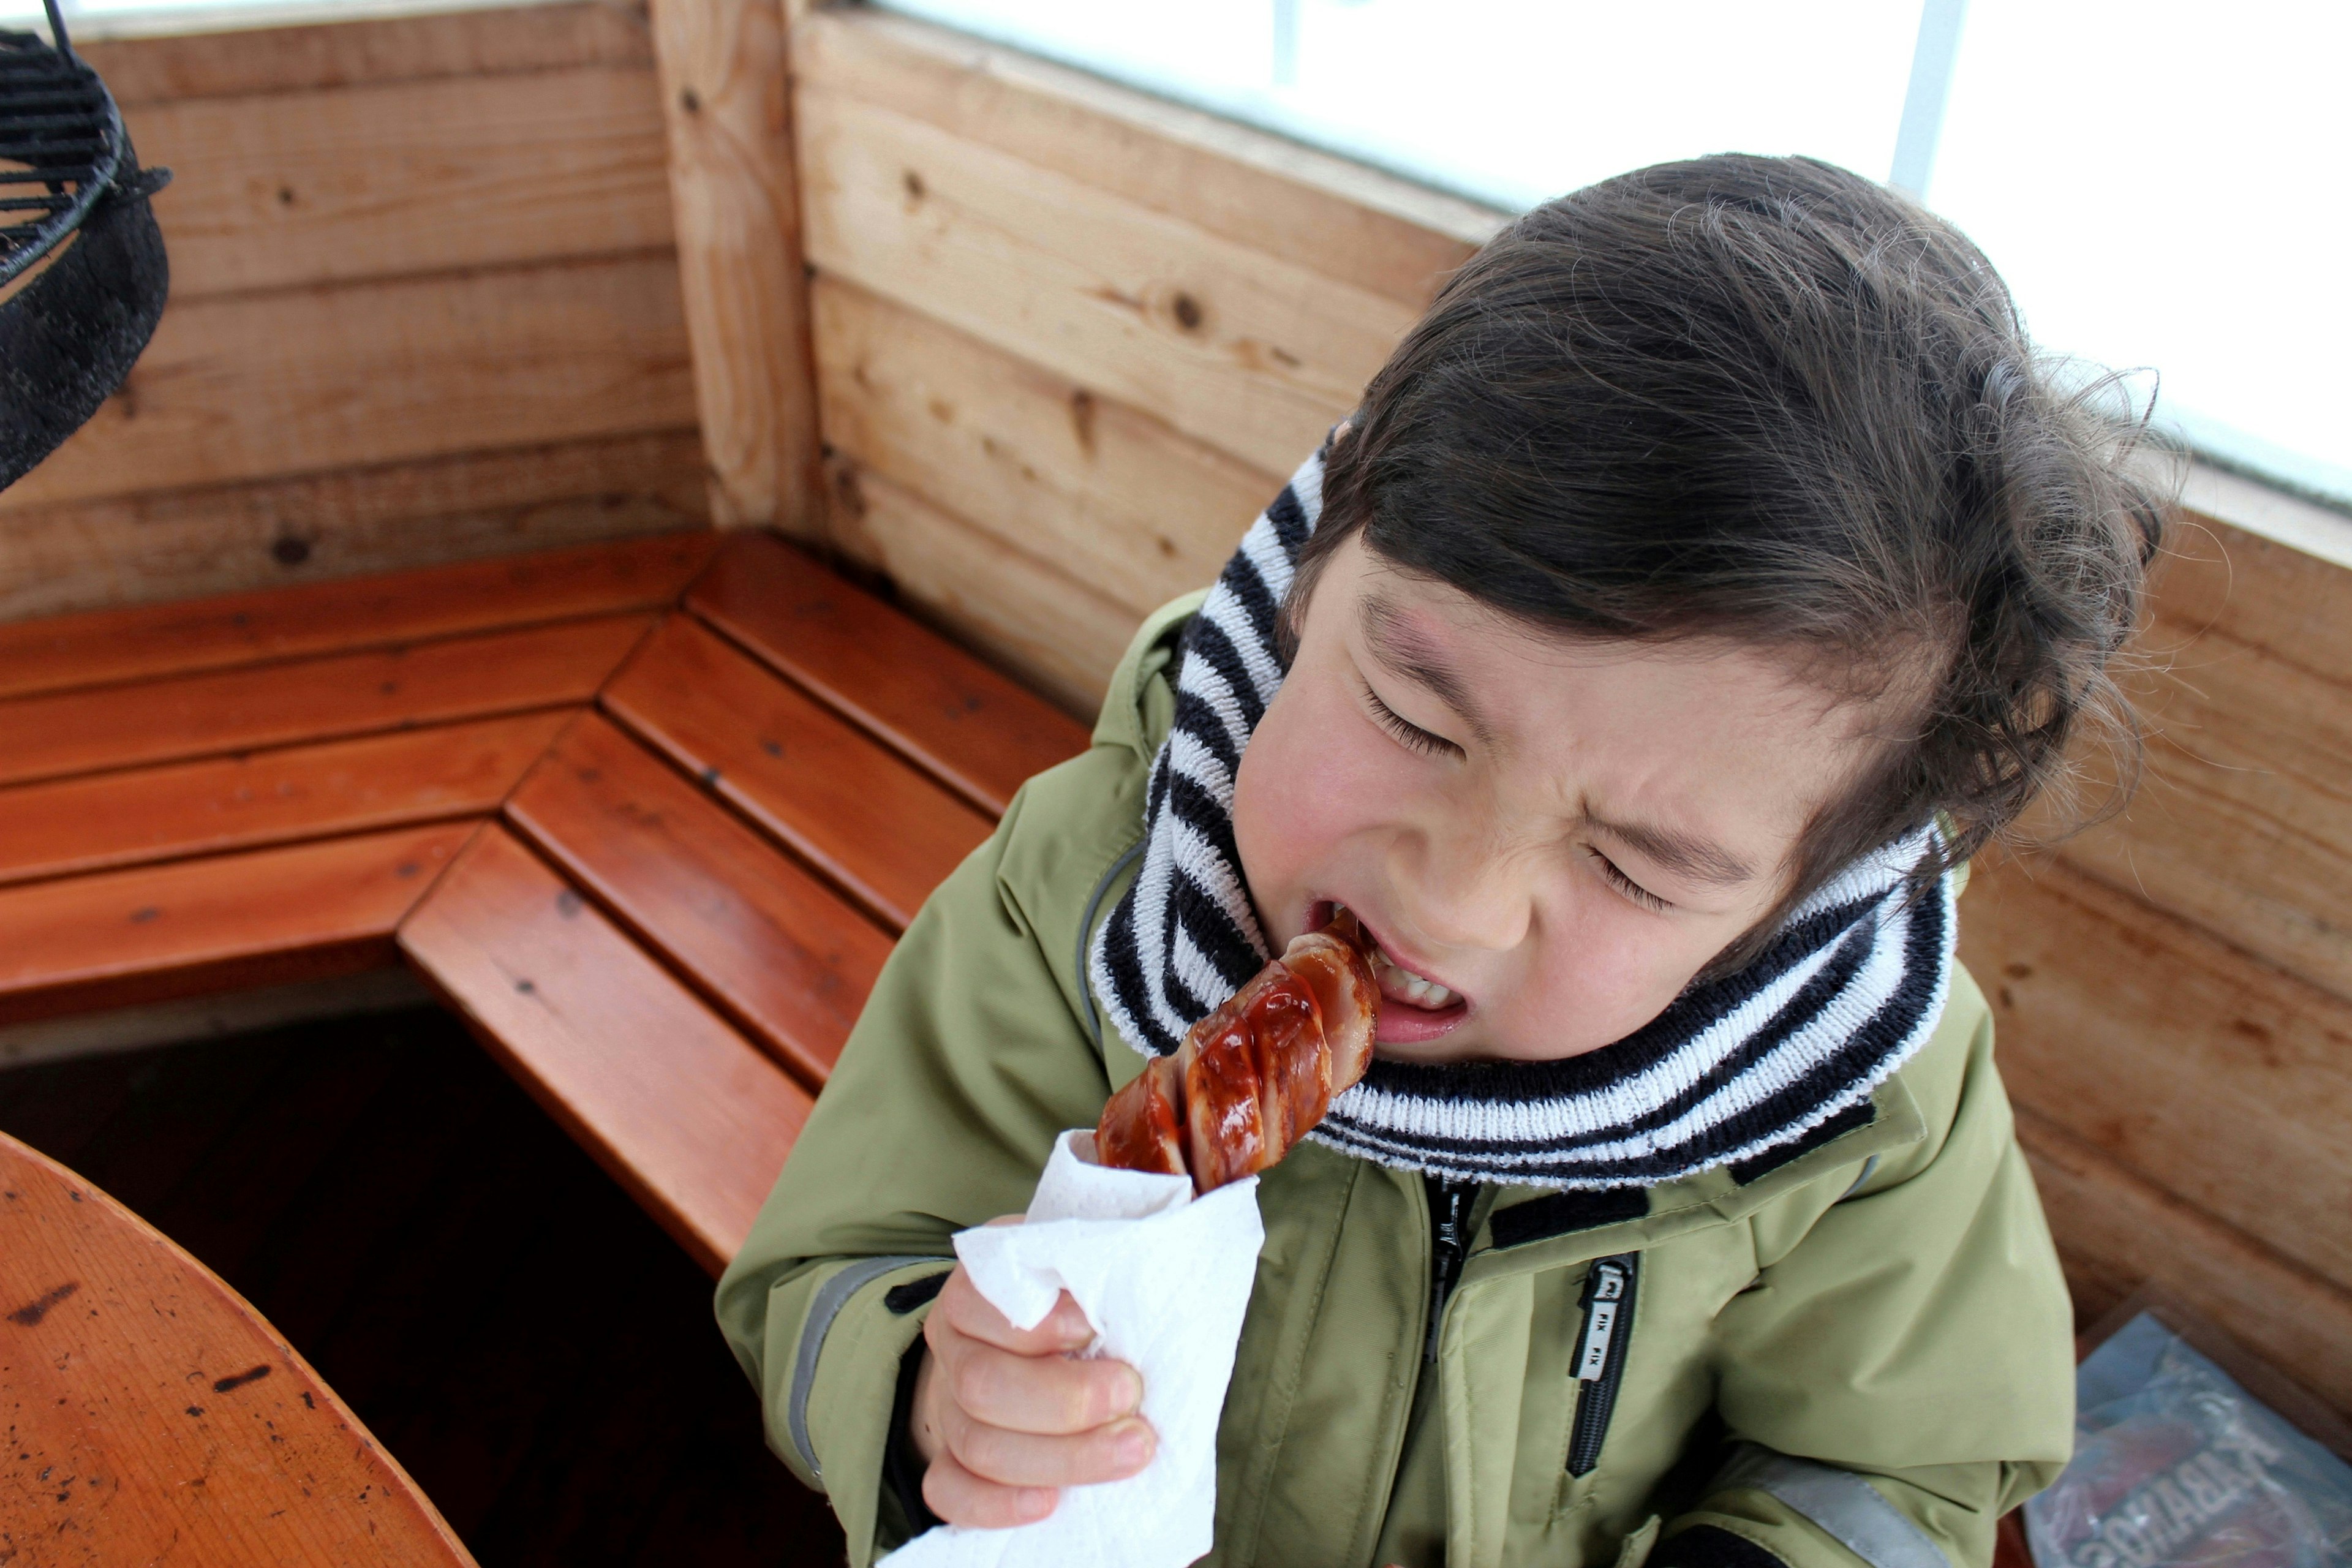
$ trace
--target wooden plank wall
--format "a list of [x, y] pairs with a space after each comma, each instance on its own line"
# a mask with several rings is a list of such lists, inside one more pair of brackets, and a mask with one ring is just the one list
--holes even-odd
[[577, 3], [299, 27], [93, 43], [85, 51], [115, 90], [143, 161], [175, 170], [155, 208], [171, 253], [173, 298], [155, 338], [123, 389], [82, 433], [0, 498], [0, 619], [236, 589], [707, 524], [704, 473], [671, 226], [664, 130], [647, 25], [641, 6]]
[[[957, 35], [869, 12], [840, 9], [801, 20], [791, 41], [822, 423], [832, 468], [834, 544], [895, 580], [903, 595], [1074, 708], [1087, 712], [1139, 616], [1208, 580], [1286, 471], [1341, 415], [1443, 275], [1496, 225], [1496, 216]], [[1982, 866], [1963, 907], [1964, 953], [2000, 1012], [2001, 1061], [2083, 1314], [2095, 1317], [2145, 1279], [2158, 1279], [2348, 1408], [2352, 1400], [2352, 573], [2231, 529], [2193, 521], [2166, 574], [2137, 689], [2152, 725], [2149, 779], [2130, 814], [2034, 862]]]
[[1247, 522], [1347, 408], [1444, 274], [1495, 227], [1496, 215], [911, 20], [847, 9], [811, 14], [793, 32], [794, 100], [822, 426], [832, 456], [834, 543], [894, 579], [905, 595], [1078, 711], [1089, 711], [1137, 620], [1152, 606], [1211, 579]]

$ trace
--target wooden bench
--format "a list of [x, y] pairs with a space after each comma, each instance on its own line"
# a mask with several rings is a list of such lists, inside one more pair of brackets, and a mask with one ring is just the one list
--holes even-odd
[[1024, 778], [1083, 749], [1082, 725], [773, 535], [692, 533], [350, 582], [0, 626], [0, 1024], [410, 963], [565, 1127], [713, 1273], [740, 1244], [893, 942], [925, 896], [986, 835]]

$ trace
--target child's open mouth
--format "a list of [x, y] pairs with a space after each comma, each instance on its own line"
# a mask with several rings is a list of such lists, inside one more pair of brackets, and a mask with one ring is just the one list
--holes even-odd
[[[1440, 983], [1430, 979], [1395, 962], [1376, 929], [1366, 921], [1363, 928], [1373, 942], [1372, 968], [1382, 998], [1375, 1032], [1377, 1043], [1414, 1044], [1433, 1040], [1451, 1032], [1469, 1015], [1468, 1000]], [[1342, 907], [1327, 901], [1313, 906], [1311, 929], [1318, 928]]]

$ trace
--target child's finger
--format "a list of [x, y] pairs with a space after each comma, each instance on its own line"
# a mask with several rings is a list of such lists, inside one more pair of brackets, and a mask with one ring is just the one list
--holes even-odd
[[1053, 1310], [1034, 1329], [1017, 1329], [976, 1289], [961, 1266], [950, 1276], [932, 1310], [932, 1320], [944, 1319], [961, 1334], [1016, 1353], [1034, 1356], [1056, 1354], [1083, 1349], [1094, 1337], [1083, 1312], [1066, 1291], [1061, 1294]]
[[976, 1420], [963, 1411], [950, 1411], [943, 1419], [944, 1453], [951, 1454], [961, 1467], [975, 1477], [1003, 1486], [1055, 1488], [1116, 1481], [1136, 1474], [1149, 1463], [1156, 1447], [1156, 1436], [1148, 1424], [1134, 1415], [1076, 1435], [1045, 1435], [1004, 1429]]
[[974, 1476], [944, 1449], [928, 1467], [921, 1488], [925, 1502], [938, 1517], [949, 1522], [972, 1528], [1009, 1528], [1048, 1517], [1058, 1500], [1058, 1493], [1051, 1489], [1006, 1487]]
[[1137, 1411], [1142, 1395], [1141, 1377], [1129, 1366], [1118, 1361], [1026, 1356], [1004, 1351], [971, 1338], [946, 1333], [930, 1336], [929, 1342], [949, 1402], [980, 1420], [1013, 1430], [1048, 1435], [1084, 1433]]

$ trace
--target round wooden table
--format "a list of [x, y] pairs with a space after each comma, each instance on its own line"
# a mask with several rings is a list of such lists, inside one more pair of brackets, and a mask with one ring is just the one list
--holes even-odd
[[0, 1562], [20, 1568], [70, 1564], [269, 1565], [466, 1565], [475, 1563], [429, 1501], [342, 1403], [263, 1318], [209, 1270], [128, 1210], [49, 1159], [0, 1134]]

